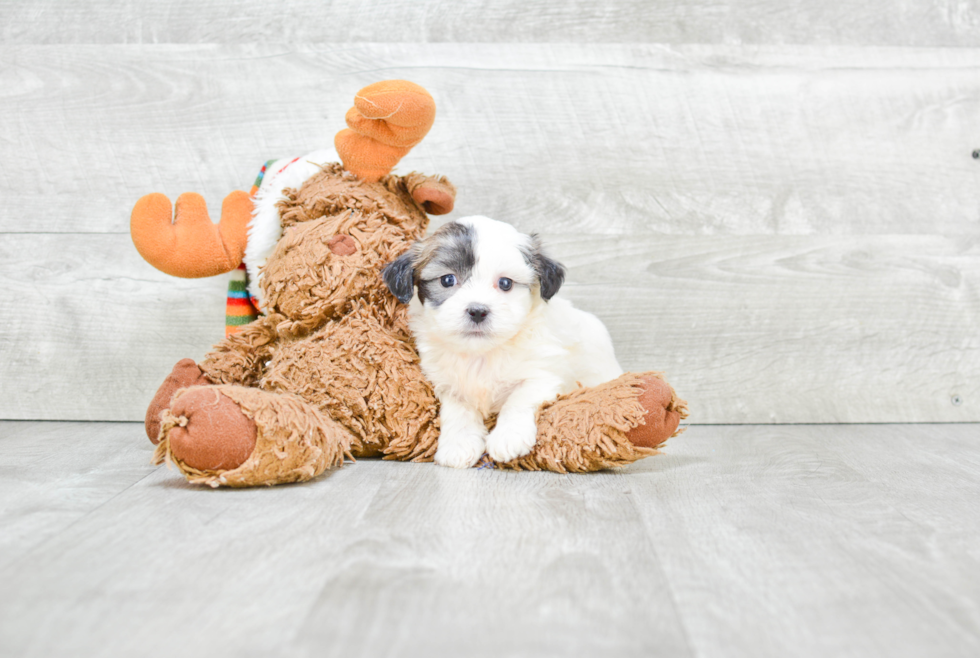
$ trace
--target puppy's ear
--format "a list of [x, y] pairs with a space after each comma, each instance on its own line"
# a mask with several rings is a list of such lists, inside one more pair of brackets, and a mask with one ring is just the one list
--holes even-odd
[[559, 290], [564, 281], [565, 269], [562, 264], [546, 256], [542, 253], [540, 244], [537, 235], [532, 235], [533, 249], [529, 261], [539, 280], [541, 297], [546, 301], [551, 299]]
[[415, 257], [413, 248], [384, 267], [382, 271], [382, 278], [390, 291], [401, 303], [410, 303], [414, 293], [414, 263]]
[[564, 280], [565, 272], [564, 266], [557, 262], [539, 253], [534, 260], [534, 268], [538, 275], [540, 286], [540, 293], [542, 298], [546, 301], [551, 299], [559, 290]]

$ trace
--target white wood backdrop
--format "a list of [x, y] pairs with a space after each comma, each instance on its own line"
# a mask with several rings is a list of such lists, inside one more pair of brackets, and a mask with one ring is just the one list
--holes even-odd
[[430, 88], [440, 107], [435, 128], [400, 167], [447, 175], [460, 189], [455, 217], [481, 212], [539, 233], [571, 270], [566, 294], [607, 321], [625, 367], [663, 370], [692, 406], [692, 423], [980, 421], [980, 162], [970, 156], [980, 145], [980, 6], [975, 2], [876, 2], [854, 9], [809, 2], [775, 3], [440, 3], [390, 5], [294, 2], [264, 21], [259, 3], [93, 2], [75, 4], [0, 2], [0, 163], [0, 418], [139, 420], [156, 386], [179, 357], [201, 357], [222, 334], [225, 279], [178, 281], [143, 264], [127, 237], [132, 202], [149, 191], [202, 193], [214, 210], [230, 189], [247, 189], [264, 159], [306, 152], [331, 142], [356, 89], [379, 79], [405, 77]]
[[6, 43], [196, 43], [277, 42], [335, 43], [366, 42], [613, 42], [877, 45], [916, 46], [980, 46], [980, 4], [975, 0], [867, 0], [849, 3], [814, 0], [497, 0], [286, 0], [276, 3], [265, 0], [93, 0], [0, 0], [0, 35]]

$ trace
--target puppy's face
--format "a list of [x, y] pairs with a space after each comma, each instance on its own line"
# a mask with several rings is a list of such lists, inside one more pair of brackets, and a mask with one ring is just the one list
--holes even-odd
[[393, 294], [402, 302], [410, 301], [416, 289], [422, 305], [422, 327], [428, 333], [433, 334], [463, 350], [485, 350], [506, 342], [521, 330], [528, 315], [535, 306], [551, 298], [561, 286], [565, 268], [542, 254], [535, 238], [518, 232], [510, 225], [484, 217], [469, 217], [444, 225], [428, 238], [415, 244], [408, 252], [383, 269], [384, 281]]

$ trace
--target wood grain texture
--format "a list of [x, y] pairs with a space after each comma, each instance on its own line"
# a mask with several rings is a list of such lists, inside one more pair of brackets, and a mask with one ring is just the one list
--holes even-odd
[[[362, 460], [304, 485], [234, 491], [193, 488], [166, 467], [148, 467], [151, 448], [138, 424], [0, 423], [0, 528], [30, 528], [34, 541], [3, 543], [0, 554], [0, 655], [23, 657], [61, 655], [132, 656], [295, 655], [812, 656], [840, 655], [971, 656], [980, 651], [980, 557], [975, 549], [980, 533], [974, 502], [980, 493], [979, 425], [695, 427], [667, 444], [665, 453], [619, 471], [576, 476], [445, 469], [436, 466]], [[60, 501], [65, 514], [46, 514]]]
[[589, 1], [538, 0], [531, 2], [481, 0], [409, 2], [405, 0], [333, 1], [293, 0], [275, 5], [249, 0], [229, 4], [215, 0], [192, 1], [188, 0], [92, 0], [76, 3], [4, 0], [0, 5], [5, 20], [0, 31], [0, 41], [8, 43], [227, 43], [261, 41], [306, 43], [383, 42], [631, 42], [756, 44], [784, 43], [913, 46], [980, 46], [980, 5], [974, 0], [873, 0], [859, 4], [823, 3], [816, 0], [751, 0], [688, 2], [673, 0], [651, 2], [643, 0]]
[[146, 456], [146, 446], [136, 440], [139, 426], [131, 423], [49, 423], [0, 421], [0, 559], [0, 570], [6, 569], [78, 522], [155, 471]]
[[[622, 365], [629, 370], [661, 370], [691, 405], [693, 423], [974, 421], [980, 418], [980, 335], [980, 241], [926, 236], [850, 236], [699, 237], [640, 235], [623, 238], [547, 232], [541, 234], [551, 253], [570, 268], [563, 294], [582, 308], [597, 314], [610, 330]], [[0, 417], [15, 418], [140, 420], [159, 383], [181, 357], [199, 358], [221, 337], [225, 279], [183, 280], [162, 275], [141, 260], [126, 235], [17, 235], [8, 235], [0, 245], [0, 313], [6, 328], [0, 335], [0, 347], [9, 357], [0, 362]]]
[[783, 427], [697, 427], [672, 444], [662, 462], [640, 462], [627, 477], [636, 500], [657, 502], [640, 506], [649, 534], [659, 538], [658, 554], [695, 654], [737, 656], [823, 655], [970, 656], [980, 652], [980, 555], [975, 548], [980, 537], [980, 516], [963, 506], [980, 494], [978, 426], [813, 426]]
[[359, 44], [342, 46], [8, 46], [0, 48], [0, 144], [10, 168], [2, 183], [0, 231], [123, 232], [134, 200], [145, 193], [198, 191], [216, 208], [229, 190], [249, 187], [262, 161], [330, 145], [357, 88], [384, 77], [406, 77], [431, 89], [440, 105], [434, 131], [403, 161], [402, 171], [419, 170], [447, 175], [460, 189], [456, 215], [480, 213], [541, 228], [620, 235], [656, 232], [680, 235], [740, 234], [980, 234], [980, 166], [970, 153], [980, 146], [980, 49], [928, 49], [615, 45]]
[[226, 282], [223, 277], [206, 280], [182, 280], [160, 273], [142, 260], [126, 234], [9, 234], [0, 238], [0, 280], [7, 294], [0, 296], [0, 353], [4, 354], [0, 364], [0, 417], [30, 419], [141, 420], [158, 386], [180, 357], [199, 359], [223, 336]]
[[441, 110], [436, 127], [401, 167], [448, 175], [461, 190], [453, 217], [485, 213], [540, 233], [572, 270], [566, 294], [608, 323], [626, 368], [663, 370], [691, 404], [696, 422], [979, 421], [977, 237], [980, 233], [980, 164], [969, 155], [980, 142], [980, 49], [932, 49], [534, 44], [351, 44], [328, 46], [219, 45], [0, 46], [0, 155], [11, 164], [0, 181], [0, 314], [0, 418], [135, 420], [177, 358], [199, 358], [220, 335], [224, 281], [181, 281], [158, 274], [138, 258], [126, 235], [131, 204], [143, 193], [201, 191], [214, 211], [230, 189], [247, 188], [264, 159], [329, 144], [356, 89], [381, 77], [408, 77], [434, 90]]
[[565, 235], [551, 235], [555, 253], [572, 267], [566, 294], [581, 307], [591, 310], [606, 322], [625, 368], [633, 370], [665, 369], [672, 384], [691, 402], [692, 422], [798, 423], [971, 421], [980, 418], [980, 384], [974, 374], [980, 370], [980, 250], [976, 240], [915, 236], [634, 237], [603, 240]]

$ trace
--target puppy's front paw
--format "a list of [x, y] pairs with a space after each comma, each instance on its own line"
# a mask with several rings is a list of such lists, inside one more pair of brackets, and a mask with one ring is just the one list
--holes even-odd
[[462, 434], [448, 435], [441, 433], [439, 439], [437, 450], [434, 457], [435, 462], [440, 465], [455, 468], [469, 468], [476, 464], [485, 451], [485, 442], [482, 436], [475, 434]]
[[487, 451], [490, 457], [498, 462], [507, 462], [530, 453], [536, 442], [537, 430], [533, 414], [522, 415], [501, 416], [498, 420], [497, 425], [487, 438]]

